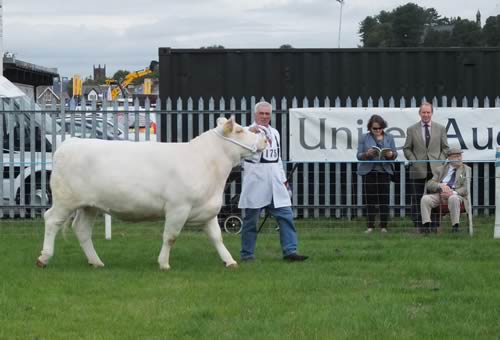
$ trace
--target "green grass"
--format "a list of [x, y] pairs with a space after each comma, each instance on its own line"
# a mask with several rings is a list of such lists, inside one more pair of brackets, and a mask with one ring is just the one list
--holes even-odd
[[[107, 267], [97, 270], [89, 267], [72, 232], [57, 238], [55, 256], [47, 268], [39, 269], [34, 264], [41, 249], [43, 230], [42, 221], [0, 221], [0, 339], [174, 339], [178, 338], [231, 339], [426, 338], [498, 338], [500, 331], [500, 240], [493, 240], [493, 218], [476, 219], [476, 234], [471, 238], [464, 232], [458, 235], [446, 233], [425, 237], [406, 231], [365, 235], [362, 228], [339, 229], [302, 227], [299, 231], [300, 252], [312, 256], [306, 263], [285, 263], [281, 258], [277, 234], [269, 227], [259, 236], [256, 262], [242, 264], [235, 270], [225, 269], [213, 248], [203, 233], [191, 230], [182, 232], [171, 254], [171, 272], [160, 272], [156, 261], [161, 245], [162, 223], [136, 225], [115, 223], [112, 241], [103, 240], [103, 225], [96, 225], [94, 240], [97, 251]], [[224, 234], [225, 243], [234, 257], [238, 260], [239, 236]]]

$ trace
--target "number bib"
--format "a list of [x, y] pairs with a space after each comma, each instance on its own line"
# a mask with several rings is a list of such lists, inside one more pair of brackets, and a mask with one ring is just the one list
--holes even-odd
[[280, 149], [278, 141], [276, 137], [277, 136], [273, 136], [275, 140], [276, 141], [266, 148], [262, 153], [260, 163], [277, 163], [279, 159]]

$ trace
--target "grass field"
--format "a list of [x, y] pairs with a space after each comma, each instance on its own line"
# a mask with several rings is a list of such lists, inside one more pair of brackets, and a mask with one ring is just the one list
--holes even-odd
[[[281, 258], [277, 234], [269, 227], [259, 237], [256, 262], [242, 264], [235, 270], [225, 269], [204, 233], [191, 230], [182, 233], [171, 254], [172, 271], [160, 272], [156, 261], [161, 245], [161, 223], [133, 225], [114, 223], [113, 241], [104, 241], [102, 224], [96, 226], [94, 239], [97, 251], [107, 267], [97, 270], [88, 266], [73, 233], [58, 237], [55, 256], [47, 269], [35, 268], [35, 261], [41, 249], [43, 230], [42, 221], [0, 220], [0, 339], [249, 339], [428, 338], [498, 338], [500, 334], [500, 240], [493, 240], [493, 218], [476, 219], [477, 233], [471, 238], [463, 232], [457, 235], [448, 233], [424, 237], [407, 230], [365, 235], [362, 228], [337, 229], [301, 227], [299, 231], [300, 251], [312, 257], [304, 263], [285, 263]], [[225, 242], [233, 256], [238, 260], [239, 236], [225, 234]]]

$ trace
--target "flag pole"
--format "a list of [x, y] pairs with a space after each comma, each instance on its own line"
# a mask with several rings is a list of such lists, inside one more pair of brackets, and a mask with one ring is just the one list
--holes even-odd
[[335, 0], [340, 3], [340, 16], [339, 21], [338, 38], [338, 48], [342, 47], [341, 46], [341, 36], [342, 18], [342, 11], [344, 3], [344, 0]]

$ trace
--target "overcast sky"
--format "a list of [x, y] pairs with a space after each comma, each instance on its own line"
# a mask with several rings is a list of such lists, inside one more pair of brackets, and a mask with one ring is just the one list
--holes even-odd
[[[106, 64], [108, 78], [118, 69], [139, 70], [149, 65], [150, 60], [158, 60], [158, 47], [191, 48], [217, 44], [230, 48], [276, 48], [283, 44], [289, 44], [297, 48], [337, 48], [340, 11], [340, 4], [335, 0], [141, 0], [134, 1], [120, 0], [93, 0], [79, 1], [57, 0], [3, 0], [4, 51], [13, 52], [21, 60], [48, 67], [57, 67], [61, 75], [70, 77], [78, 72], [83, 77], [92, 75], [93, 65]], [[358, 34], [359, 24], [366, 16], [376, 15], [382, 10], [389, 11], [410, 1], [388, 0], [345, 0], [342, 16], [341, 47], [357, 47], [360, 43]], [[454, 0], [422, 0], [413, 2], [424, 8], [434, 7], [441, 16], [466, 18], [474, 21], [477, 10], [481, 12], [483, 26], [487, 17], [499, 14], [500, 0], [480, 0], [463, 2]]]

